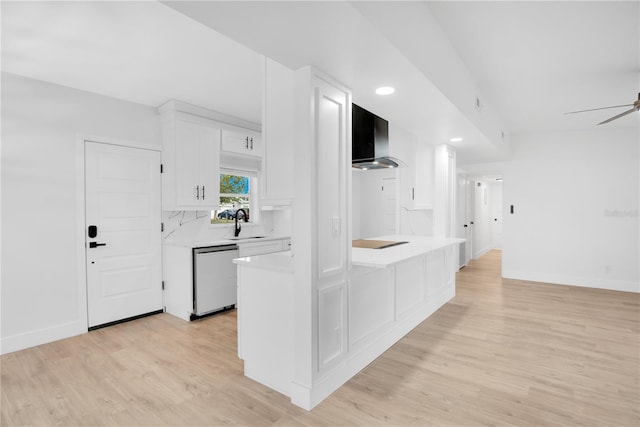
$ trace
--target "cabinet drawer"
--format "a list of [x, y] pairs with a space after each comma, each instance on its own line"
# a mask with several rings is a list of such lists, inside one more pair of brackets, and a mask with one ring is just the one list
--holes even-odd
[[232, 153], [259, 157], [263, 157], [263, 147], [260, 134], [250, 131], [237, 131], [225, 129], [222, 133], [221, 147], [222, 151]]
[[286, 249], [283, 249], [283, 240], [274, 240], [270, 241], [258, 242], [247, 243], [243, 243], [239, 245], [239, 256], [243, 257], [283, 251], [284, 250], [288, 250], [288, 244]]

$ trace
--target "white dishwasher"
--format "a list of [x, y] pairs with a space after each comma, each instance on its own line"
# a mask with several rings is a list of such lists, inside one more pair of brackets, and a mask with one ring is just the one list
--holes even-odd
[[237, 274], [236, 265], [231, 261], [238, 256], [238, 245], [228, 245], [193, 248], [193, 301], [194, 313], [191, 317], [192, 319], [226, 309], [233, 308], [237, 301]]

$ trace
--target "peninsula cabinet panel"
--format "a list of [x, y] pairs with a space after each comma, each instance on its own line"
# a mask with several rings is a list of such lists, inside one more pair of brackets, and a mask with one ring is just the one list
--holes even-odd
[[394, 321], [394, 303], [393, 268], [378, 270], [352, 278], [349, 284], [349, 342], [351, 346], [361, 343]]
[[346, 317], [346, 287], [344, 283], [343, 284], [335, 285], [318, 291], [318, 339], [319, 349], [318, 354], [319, 372], [329, 367], [345, 353], [347, 349], [347, 343], [346, 341], [347, 331], [345, 323]]
[[425, 298], [427, 282], [426, 273], [426, 257], [417, 257], [398, 264], [396, 268], [395, 288], [396, 292], [396, 302], [397, 316], [400, 317], [409, 311], [414, 307], [423, 302]]
[[445, 249], [439, 249], [426, 255], [426, 279], [427, 297], [435, 294], [446, 284], [445, 277]]

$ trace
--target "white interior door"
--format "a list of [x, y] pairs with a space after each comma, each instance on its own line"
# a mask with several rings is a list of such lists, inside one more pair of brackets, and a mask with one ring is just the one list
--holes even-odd
[[[458, 174], [458, 181], [456, 211], [456, 237], [467, 239], [468, 223], [466, 205], [467, 198], [466, 194], [467, 186], [467, 180], [466, 176], [462, 174]], [[468, 261], [466, 248], [467, 242], [466, 241], [460, 245], [459, 258], [459, 268], [466, 266]]]
[[465, 205], [466, 209], [466, 216], [468, 227], [466, 233], [466, 240], [465, 249], [466, 253], [465, 255], [467, 262], [473, 258], [475, 247], [475, 218], [476, 214], [475, 209], [475, 194], [476, 180], [467, 180], [466, 185], [465, 197], [466, 197]]
[[86, 258], [87, 268], [88, 323], [89, 328], [157, 311], [162, 309], [161, 240], [161, 211], [160, 152], [92, 142], [87, 141], [85, 147]]
[[493, 249], [502, 249], [503, 211], [503, 187], [502, 182], [492, 183], [490, 188], [491, 190], [491, 218], [492, 224], [491, 229], [493, 245]]

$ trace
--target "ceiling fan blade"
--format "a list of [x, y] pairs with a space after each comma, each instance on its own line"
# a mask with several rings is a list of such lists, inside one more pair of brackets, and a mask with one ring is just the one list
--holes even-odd
[[615, 120], [631, 113], [638, 111], [635, 107], [622, 113], [612, 117], [600, 123], [598, 123], [598, 125], [605, 124]]
[[633, 106], [633, 104], [628, 104], [624, 105], [621, 105], [604, 107], [575, 111], [569, 112], [565, 112], [564, 115], [593, 111], [601, 110], [606, 109], [617, 108]]

